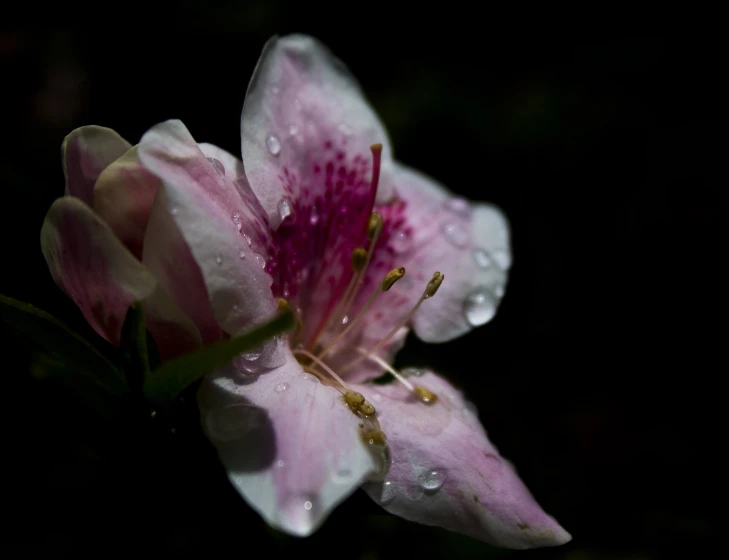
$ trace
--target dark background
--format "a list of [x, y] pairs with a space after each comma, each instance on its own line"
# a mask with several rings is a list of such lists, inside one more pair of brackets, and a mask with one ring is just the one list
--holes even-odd
[[719, 345], [726, 340], [720, 307], [727, 284], [719, 274], [727, 251], [718, 234], [726, 216], [724, 92], [719, 87], [725, 68], [718, 39], [699, 37], [533, 35], [514, 33], [498, 36], [460, 20], [458, 30], [402, 24], [387, 17], [357, 20], [341, 13], [338, 26], [302, 7], [227, 4], [214, 10], [186, 2], [146, 32], [127, 27], [118, 32], [100, 27], [0, 34], [0, 60], [3, 78], [0, 232], [3, 265], [0, 292], [50, 311], [88, 337], [96, 336], [53, 283], [39, 249], [39, 231], [47, 208], [64, 190], [59, 148], [66, 133], [83, 124], [108, 125], [134, 144], [151, 124], [180, 117], [195, 137], [239, 154], [239, 117], [247, 84], [264, 42], [274, 33], [305, 32], [319, 37], [349, 66], [390, 131], [396, 158], [435, 177], [459, 194], [500, 204], [512, 222], [514, 263], [507, 293], [495, 321], [445, 346], [427, 346], [411, 337], [397, 364], [431, 366], [459, 384], [476, 406], [493, 442], [514, 464], [538, 500], [575, 538], [567, 546], [525, 553], [497, 550], [459, 535], [410, 523], [386, 514], [360, 491], [338, 508], [315, 536], [301, 541], [269, 530], [235, 493], [198, 427], [193, 397], [171, 419], [156, 423], [135, 410], [111, 427], [99, 421], [61, 384], [32, 375], [29, 358], [8, 343], [2, 351], [6, 423], [6, 511], [11, 518], [6, 550], [113, 553], [122, 549], [159, 554], [315, 555], [363, 559], [412, 557], [626, 559], [697, 557], [718, 545], [721, 477], [726, 469], [717, 452], [724, 442]]

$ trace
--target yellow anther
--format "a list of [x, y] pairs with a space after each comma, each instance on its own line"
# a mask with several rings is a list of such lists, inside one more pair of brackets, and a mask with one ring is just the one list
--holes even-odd
[[370, 216], [368, 224], [367, 237], [370, 242], [374, 239], [381, 229], [383, 221], [382, 217], [378, 212], [373, 212]]
[[290, 306], [287, 300], [283, 298], [279, 297], [278, 299], [277, 297], [278, 310], [280, 311], [284, 311], [290, 309]]
[[362, 439], [366, 444], [373, 445], [385, 445], [387, 441], [386, 434], [378, 427], [365, 427], [362, 423], [360, 426], [360, 435]]
[[388, 291], [394, 284], [396, 282], [405, 275], [405, 267], [399, 267], [401, 268], [394, 269], [389, 272], [381, 282], [381, 288], [382, 292]]
[[431, 404], [435, 403], [437, 399], [437, 395], [423, 386], [415, 386], [414, 393], [426, 404]]
[[372, 416], [377, 412], [372, 404], [365, 400], [364, 402], [359, 405], [358, 410], [360, 412], [366, 416]]
[[345, 392], [344, 397], [345, 401], [349, 407], [353, 410], [358, 410], [361, 405], [366, 402], [364, 396], [360, 393], [351, 390]]
[[435, 272], [432, 279], [428, 283], [425, 292], [424, 296], [426, 299], [431, 297], [435, 294], [442, 283], [444, 279], [444, 275], [439, 272]]
[[383, 146], [381, 143], [377, 143], [370, 146], [370, 150], [373, 152], [381, 152], [383, 148]]
[[362, 271], [367, 263], [367, 251], [360, 247], [353, 249], [352, 258], [352, 267], [355, 273], [358, 273]]

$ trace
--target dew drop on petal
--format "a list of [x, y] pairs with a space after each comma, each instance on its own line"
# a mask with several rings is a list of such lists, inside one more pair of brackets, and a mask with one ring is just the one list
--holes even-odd
[[404, 376], [409, 377], [419, 377], [423, 375], [425, 371], [417, 368], [409, 367], [408, 368], [404, 368], [401, 372]]
[[283, 220], [287, 217], [292, 213], [291, 205], [290, 201], [286, 198], [282, 198], [278, 204], [278, 210], [281, 220]]
[[295, 136], [297, 133], [298, 135], [298, 127], [295, 125], [290, 125], [288, 129], [288, 132], [290, 136]]
[[379, 501], [382, 506], [386, 505], [390, 503], [394, 500], [395, 496], [395, 489], [393, 483], [390, 481], [385, 481], [382, 485], [381, 493]]
[[474, 327], [480, 326], [486, 323], [492, 319], [496, 312], [496, 300], [493, 294], [487, 288], [481, 287], [471, 292], [465, 299], [463, 308], [465, 317], [469, 324]]
[[252, 242], [251, 238], [247, 233], [246, 235], [244, 232], [243, 237], [249, 247], [251, 246]]
[[207, 159], [215, 170], [220, 176], [225, 176], [225, 169], [222, 163], [218, 160], [215, 158], [209, 157], [205, 159]]
[[435, 492], [439, 490], [447, 479], [447, 472], [442, 469], [432, 469], [424, 472], [418, 477], [418, 481], [421, 487], [427, 492]]
[[215, 261], [218, 265], [222, 264], [223, 259], [221, 253], [216, 253], [215, 257]]
[[342, 325], [346, 325], [347, 324], [349, 320], [348, 316], [345, 315], [342, 319], [341, 321]]
[[205, 420], [205, 426], [212, 437], [220, 441], [231, 441], [239, 438], [258, 428], [264, 420], [260, 409], [249, 405], [241, 404], [232, 404], [213, 409], [207, 416]]
[[340, 455], [334, 455], [329, 463], [331, 463], [330, 468], [333, 482], [341, 484], [348, 484], [354, 479], [354, 472], [351, 467], [346, 458]]
[[494, 294], [499, 298], [503, 297], [505, 290], [503, 284], [498, 284], [494, 290]]
[[265, 268], [266, 264], [265, 259], [260, 255], [256, 254], [255, 258], [257, 263], [258, 263], [261, 268]]
[[304, 535], [309, 534], [315, 521], [315, 515], [316, 511], [314, 498], [304, 495], [296, 495], [288, 497], [281, 506], [278, 512], [279, 521], [282, 526], [287, 527], [293, 534]]
[[406, 230], [401, 230], [394, 233], [391, 239], [391, 241], [393, 248], [396, 252], [401, 253], [406, 251], [410, 248], [411, 244], [411, 234]]
[[466, 218], [470, 216], [471, 209], [470, 204], [467, 199], [460, 197], [455, 197], [446, 201], [446, 208], [455, 214], [462, 217]]
[[275, 385], [275, 392], [281, 393], [285, 391], [289, 388], [289, 384], [284, 382], [280, 382]]
[[281, 145], [279, 139], [274, 135], [272, 134], [267, 137], [266, 142], [267, 147], [270, 154], [276, 156], [280, 153], [281, 149]]
[[239, 250], [239, 258], [241, 259], [245, 259], [246, 255], [245, 256], [245, 251], [241, 250], [240, 252]]
[[449, 222], [443, 225], [443, 232], [447, 240], [453, 245], [457, 247], [463, 247], [467, 245], [469, 240], [469, 234], [465, 227], [460, 224]]
[[243, 222], [243, 218], [241, 213], [236, 211], [232, 215], [232, 220], [238, 231], [240, 231], [242, 227]]
[[305, 380], [310, 382], [314, 384], [319, 384], [320, 382], [319, 378], [317, 376], [310, 374], [305, 374], [303, 378]]
[[318, 210], [316, 206], [311, 207], [311, 212], [309, 221], [311, 225], [315, 225], [319, 222], [319, 218], [320, 219]]
[[482, 269], [486, 269], [490, 267], [491, 263], [491, 259], [488, 252], [484, 249], [480, 248], [475, 248], [472, 253], [474, 261], [478, 267]]

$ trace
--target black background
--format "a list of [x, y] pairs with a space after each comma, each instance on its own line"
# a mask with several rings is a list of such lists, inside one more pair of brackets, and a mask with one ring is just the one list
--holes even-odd
[[[429, 365], [461, 386], [476, 405], [492, 440], [515, 465], [538, 500], [575, 538], [567, 546], [527, 553], [536, 558], [647, 558], [696, 557], [718, 544], [723, 463], [717, 456], [724, 442], [721, 387], [725, 371], [718, 349], [726, 337], [720, 309], [727, 284], [719, 273], [727, 252], [718, 232], [726, 217], [725, 130], [719, 41], [704, 37], [529, 35], [514, 33], [496, 36], [467, 22], [451, 31], [381, 18], [339, 15], [338, 25], [304, 7], [229, 3], [215, 10], [187, 3], [147, 30], [87, 28], [1, 34], [3, 148], [0, 154], [2, 269], [0, 292], [47, 309], [90, 338], [95, 336], [53, 283], [39, 249], [39, 232], [47, 207], [64, 191], [59, 148], [66, 133], [86, 123], [112, 127], [134, 144], [153, 123], [180, 117], [195, 137], [239, 154], [239, 118], [247, 83], [264, 42], [274, 33], [304, 32], [317, 36], [347, 63], [391, 133], [396, 158], [431, 175], [459, 194], [499, 204], [512, 222], [514, 265], [504, 301], [494, 321], [448, 345], [428, 346], [411, 337], [397, 364]], [[413, 524], [388, 515], [360, 491], [338, 508], [316, 535], [303, 541], [273, 532], [238, 497], [197, 425], [194, 398], [181, 406], [173, 427], [132, 413], [112, 428], [99, 422], [61, 385], [29, 375], [27, 358], [8, 345], [2, 350], [6, 425], [6, 509], [11, 519], [6, 549], [112, 554], [122, 549], [159, 554], [318, 555], [365, 559], [402, 557], [510, 557], [518, 553], [494, 549], [466, 537]]]

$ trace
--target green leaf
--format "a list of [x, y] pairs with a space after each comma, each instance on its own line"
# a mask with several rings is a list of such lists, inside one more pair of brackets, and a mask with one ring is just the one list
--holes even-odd
[[150, 374], [144, 383], [143, 390], [145, 395], [152, 403], [164, 405], [173, 399], [185, 388], [214, 370], [228, 363], [239, 354], [254, 348], [276, 335], [291, 328], [294, 323], [294, 315], [290, 309], [284, 309], [281, 313], [269, 322], [242, 335], [214, 343], [195, 351], [166, 362]]
[[25, 349], [32, 355], [32, 364], [39, 369], [35, 373], [36, 377], [55, 377], [79, 390], [85, 394], [104, 393], [108, 395], [125, 396], [129, 394], [129, 388], [121, 371], [86, 340], [50, 314], [31, 305], [0, 294], [0, 321], [9, 335], [17, 342], [19, 349]]
[[132, 388], [137, 389], [141, 388], [145, 380], [150, 373], [150, 368], [145, 314], [141, 302], [135, 302], [128, 310], [122, 327], [120, 348], [122, 368]]

